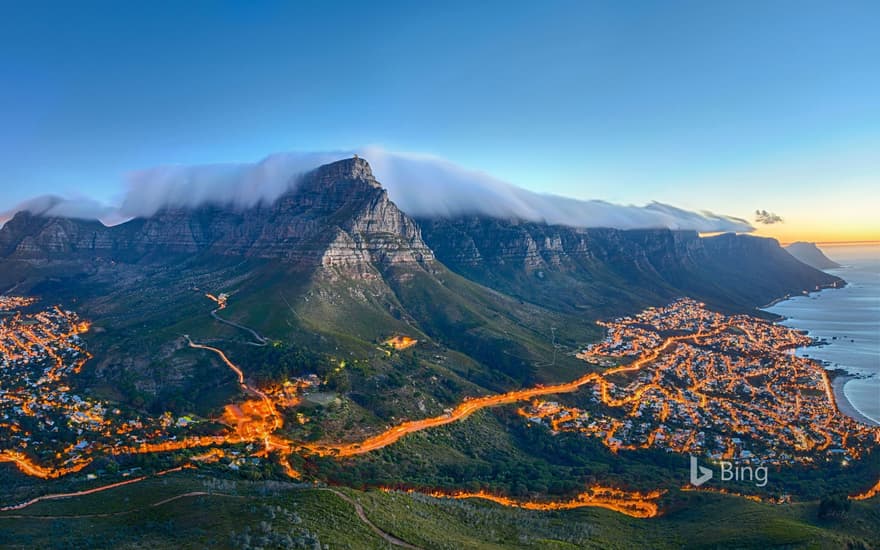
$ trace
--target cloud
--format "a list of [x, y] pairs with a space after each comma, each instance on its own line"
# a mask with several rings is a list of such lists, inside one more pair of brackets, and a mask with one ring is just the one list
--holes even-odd
[[117, 208], [88, 197], [79, 197], [67, 198], [54, 195], [41, 195], [24, 201], [9, 211], [0, 213], [0, 225], [19, 211], [28, 211], [34, 214], [50, 217], [61, 217], [93, 220], [97, 219], [109, 221], [109, 223], [123, 221], [119, 217]]
[[390, 153], [380, 150], [365, 150], [361, 154], [370, 161], [377, 178], [388, 189], [389, 195], [406, 213], [418, 217], [451, 217], [473, 214], [501, 218], [512, 218], [579, 227], [609, 227], [622, 229], [653, 228], [688, 229], [703, 232], [734, 231], [752, 231], [751, 225], [746, 220], [705, 212], [694, 212], [655, 202], [644, 206], [618, 205], [599, 200], [581, 200], [557, 195], [537, 193], [507, 183], [483, 172], [465, 169], [443, 159], [427, 155], [406, 153]]
[[774, 213], [770, 212], [766, 210], [755, 210], [755, 218], [756, 222], [767, 225], [770, 225], [780, 223], [785, 223], [782, 217]]
[[102, 220], [109, 224], [136, 217], [147, 217], [166, 207], [193, 207], [205, 204], [226, 205], [241, 209], [271, 203], [281, 195], [295, 187], [302, 175], [321, 165], [357, 154], [369, 161], [376, 177], [387, 189], [390, 197], [402, 210], [415, 217], [451, 217], [471, 215], [518, 219], [581, 227], [609, 227], [622, 229], [653, 228], [683, 229], [704, 232], [735, 231], [753, 231], [747, 220], [705, 212], [695, 212], [656, 202], [641, 206], [614, 204], [599, 200], [581, 200], [555, 195], [532, 192], [498, 179], [484, 172], [464, 168], [441, 158], [425, 154], [392, 152], [374, 146], [355, 150], [273, 154], [258, 162], [183, 166], [161, 166], [133, 172], [127, 176], [122, 200], [114, 206], [83, 198], [38, 197], [19, 205], [6, 215], [21, 209], [43, 214]]

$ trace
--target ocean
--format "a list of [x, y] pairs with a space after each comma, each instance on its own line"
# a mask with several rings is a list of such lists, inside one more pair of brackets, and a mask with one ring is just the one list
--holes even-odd
[[828, 362], [828, 368], [839, 368], [861, 377], [847, 381], [843, 391], [848, 401], [862, 415], [880, 423], [880, 245], [824, 245], [820, 248], [830, 258], [843, 267], [825, 270], [847, 281], [847, 286], [839, 289], [827, 289], [805, 296], [798, 296], [779, 302], [766, 310], [787, 318], [781, 324], [794, 328], [808, 331], [808, 335], [829, 341], [827, 345], [797, 349], [797, 354]]

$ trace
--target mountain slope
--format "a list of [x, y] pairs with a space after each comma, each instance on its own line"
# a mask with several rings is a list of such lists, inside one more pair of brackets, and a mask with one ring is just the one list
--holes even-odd
[[366, 160], [353, 158], [321, 167], [306, 175], [294, 190], [282, 196], [273, 204], [240, 211], [220, 206], [208, 205], [193, 209], [166, 209], [149, 218], [133, 220], [108, 228], [98, 222], [35, 216], [27, 212], [19, 212], [0, 231], [0, 255], [13, 259], [64, 259], [72, 257], [103, 257], [124, 261], [151, 258], [162, 261], [159, 255], [209, 253], [216, 255], [274, 259], [306, 265], [339, 265], [353, 268], [362, 263], [430, 262], [434, 256], [421, 239], [418, 227], [389, 200], [386, 192], [374, 178]]
[[[181, 333], [203, 340], [222, 339], [232, 355], [247, 362], [249, 372], [268, 379], [319, 370], [342, 391], [358, 395], [365, 415], [376, 412], [380, 395], [390, 403], [388, 414], [425, 415], [470, 394], [574, 378], [586, 366], [573, 355], [600, 333], [592, 320], [619, 315], [688, 294], [726, 310], [747, 310], [785, 294], [841, 282], [795, 260], [772, 240], [732, 235], [703, 238], [689, 231], [584, 229], [494, 219], [414, 220], [396, 208], [363, 159], [351, 158], [317, 168], [275, 202], [244, 210], [215, 205], [165, 211], [108, 228], [97, 222], [35, 216], [21, 211], [0, 230], [0, 289], [18, 285], [16, 292], [37, 294], [75, 307], [102, 329], [89, 335], [97, 360], [93, 362], [92, 383], [111, 383], [113, 391], [160, 406], [172, 393], [184, 409], [193, 405], [193, 397], [216, 382], [200, 362], [209, 360], [182, 347]], [[203, 294], [232, 293], [225, 316], [289, 347], [289, 357], [245, 344], [246, 335], [207, 317], [212, 306]], [[416, 348], [391, 355], [380, 344], [394, 334], [405, 334], [420, 341]], [[206, 407], [222, 399], [205, 397]], [[279, 364], [293, 365], [290, 372], [279, 370]], [[217, 391], [238, 391], [234, 385]]]
[[741, 235], [727, 234], [703, 238], [691, 231], [647, 230], [583, 229], [516, 221], [480, 218], [462, 218], [453, 220], [420, 220], [425, 239], [442, 262], [454, 270], [487, 286], [560, 311], [581, 312], [592, 318], [618, 314], [686, 295], [702, 299], [725, 310], [750, 310], [783, 295], [841, 283], [840, 279], [800, 263], [783, 250], [775, 240]]
[[803, 242], [794, 242], [785, 247], [786, 251], [800, 261], [815, 268], [820, 270], [837, 268], [842, 266], [827, 257], [815, 243]]
[[[110, 383], [127, 396], [157, 405], [177, 400], [184, 409], [191, 405], [189, 398], [214, 382], [198, 368], [204, 357], [180, 346], [180, 334], [188, 334], [201, 341], [222, 338], [233, 357], [245, 361], [252, 376], [296, 375], [314, 371], [345, 380], [338, 387], [356, 394], [371, 414], [380, 395], [395, 404], [389, 414], [420, 414], [415, 407], [435, 412], [469, 394], [507, 389], [529, 383], [567, 378], [584, 368], [571, 354], [554, 361], [554, 343], [562, 342], [573, 351], [599, 334], [595, 326], [586, 323], [553, 333], [551, 327], [571, 325], [562, 315], [490, 290], [451, 272], [437, 260], [422, 239], [419, 226], [391, 202], [363, 159], [349, 159], [318, 168], [273, 204], [242, 211], [217, 206], [163, 211], [148, 219], [137, 219], [109, 228], [95, 222], [40, 217], [20, 212], [0, 232], [0, 253], [5, 256], [0, 289], [19, 284], [17, 292], [31, 292], [72, 305], [102, 329], [89, 335], [96, 355], [92, 383]], [[317, 354], [316, 364], [298, 363], [291, 372], [279, 372], [271, 365], [288, 362], [266, 349], [243, 345], [244, 335], [207, 317], [212, 305], [204, 296], [205, 292], [233, 294], [223, 315], [291, 348], [292, 358]], [[391, 356], [379, 344], [396, 333], [419, 339], [419, 348]], [[337, 365], [357, 365], [339, 372]]]

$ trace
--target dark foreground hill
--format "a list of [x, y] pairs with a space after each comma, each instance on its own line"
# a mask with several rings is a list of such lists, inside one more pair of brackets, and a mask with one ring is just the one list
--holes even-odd
[[558, 512], [540, 512], [510, 508], [479, 500], [462, 501], [398, 493], [317, 487], [307, 484], [199, 478], [184, 472], [106, 492], [67, 500], [47, 501], [23, 512], [0, 512], [0, 547], [17, 549], [65, 547], [104, 549], [181, 548], [217, 548], [242, 550], [250, 548], [328, 548], [383, 549], [391, 547], [383, 533], [418, 548], [435, 549], [469, 548], [491, 550], [506, 548], [538, 549], [713, 548], [829, 548], [876, 548], [880, 541], [876, 526], [880, 509], [879, 501], [855, 502], [846, 516], [833, 520], [817, 519], [818, 503], [783, 505], [756, 503], [729, 495], [688, 493], [689, 506], [649, 520], [631, 518], [614, 512], [595, 508]]

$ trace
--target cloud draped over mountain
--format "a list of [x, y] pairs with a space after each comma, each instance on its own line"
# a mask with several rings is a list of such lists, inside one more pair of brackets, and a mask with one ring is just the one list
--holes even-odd
[[321, 165], [358, 154], [370, 162], [376, 177], [388, 190], [389, 195], [402, 210], [415, 217], [452, 217], [464, 215], [481, 215], [499, 218], [512, 218], [580, 227], [610, 227], [622, 229], [651, 228], [689, 229], [704, 232], [733, 231], [750, 231], [754, 229], [746, 220], [705, 212], [694, 212], [655, 202], [643, 206], [619, 205], [597, 200], [581, 200], [530, 191], [505, 182], [483, 172], [463, 168], [443, 159], [429, 155], [392, 152], [377, 148], [366, 148], [355, 151], [299, 152], [273, 154], [256, 163], [235, 163], [183, 166], [161, 166], [128, 174], [124, 196], [119, 204], [105, 204], [92, 199], [43, 196], [26, 201], [0, 217], [0, 221], [21, 209], [44, 215], [96, 219], [112, 224], [131, 218], [149, 216], [166, 207], [193, 207], [208, 204], [248, 208], [262, 204], [269, 204], [296, 185], [301, 175]]

